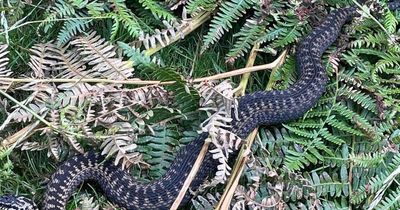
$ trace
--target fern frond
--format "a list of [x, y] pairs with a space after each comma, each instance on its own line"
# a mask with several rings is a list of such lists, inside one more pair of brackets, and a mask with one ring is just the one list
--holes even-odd
[[385, 154], [373, 153], [361, 153], [363, 154], [355, 155], [350, 155], [350, 160], [356, 165], [366, 168], [371, 167], [375, 167], [383, 162]]
[[396, 18], [391, 11], [387, 8], [385, 11], [384, 18], [384, 24], [385, 30], [386, 28], [389, 33], [393, 33], [397, 30], [396, 29], [398, 22]]
[[339, 89], [338, 92], [338, 96], [342, 96], [352, 100], [364, 108], [369, 110], [375, 113], [377, 113], [376, 107], [376, 103], [374, 99], [373, 99], [368, 95], [359, 90], [355, 90], [353, 87], [349, 87], [345, 85]]
[[245, 53], [249, 51], [251, 47], [255, 44], [256, 40], [259, 39], [260, 34], [264, 31], [265, 27], [261, 23], [260, 25], [256, 19], [248, 19], [245, 24], [238, 33], [237, 32], [234, 36], [238, 37], [238, 39], [230, 50], [227, 56], [226, 60], [232, 63], [239, 57], [243, 56], [244, 54]]
[[233, 23], [243, 16], [247, 9], [249, 9], [253, 6], [254, 2], [251, 0], [231, 0], [222, 3], [216, 16], [211, 22], [210, 26], [210, 30], [204, 38], [204, 44], [201, 51], [203, 52], [222, 37], [223, 34], [231, 28]]
[[140, 162], [141, 157], [138, 152], [134, 151], [137, 147], [135, 134], [133, 134], [134, 129], [132, 127], [130, 123], [122, 122], [114, 122], [111, 131], [115, 129], [115, 133], [103, 142], [101, 146], [103, 149], [101, 154], [103, 155], [112, 156], [116, 153], [115, 162], [114, 160], [116, 166], [121, 162], [122, 168], [129, 167], [133, 164]]
[[132, 13], [127, 7], [124, 0], [109, 0], [112, 4], [113, 12], [107, 14], [107, 17], [114, 19], [114, 23], [111, 30], [111, 37], [112, 41], [116, 37], [119, 30], [120, 26], [123, 26], [124, 30], [126, 30], [132, 38], [135, 38], [139, 36], [141, 31], [142, 31], [141, 26], [135, 14]]
[[156, 45], [160, 45], [163, 47], [169, 45], [175, 41], [176, 41], [177, 37], [184, 38], [184, 34], [183, 32], [184, 28], [188, 26], [188, 24], [187, 20], [183, 20], [185, 21], [179, 22], [176, 21], [171, 24], [167, 22], [163, 22], [166, 27], [166, 28], [161, 30], [157, 29], [155, 30], [153, 34], [142, 33], [139, 37], [139, 39], [135, 44], [137, 47], [144, 46], [146, 50], [153, 48], [157, 48], [158, 46]]
[[161, 81], [176, 81], [175, 83], [165, 88], [168, 90], [174, 91], [174, 96], [175, 100], [174, 102], [179, 108], [183, 114], [195, 111], [198, 109], [199, 96], [196, 90], [193, 89], [193, 87], [188, 86], [184, 80], [183, 80], [181, 75], [172, 69], [170, 68], [160, 68], [152, 73], [154, 78]]
[[360, 38], [351, 42], [351, 46], [357, 48], [366, 47], [368, 48], [373, 47], [371, 48], [379, 47], [385, 44], [387, 44], [388, 40], [387, 34], [383, 32], [377, 32], [373, 33], [367, 34]]
[[153, 57], [153, 58], [147, 55], [142, 51], [139, 49], [135, 47], [132, 47], [127, 44], [122, 42], [118, 42], [118, 46], [123, 50], [125, 56], [126, 55], [132, 62], [133, 60], [133, 66], [141, 66], [150, 67], [155, 64], [155, 65], [162, 66], [162, 61], [159, 59], [155, 57]]
[[21, 150], [36, 151], [38, 151], [43, 150], [47, 148], [47, 144], [36, 142], [24, 142], [21, 147]]
[[7, 56], [9, 52], [7, 49], [9, 45], [3, 44], [1, 45], [0, 46], [0, 77], [7, 77], [11, 75], [11, 70], [7, 68], [8, 63], [9, 59]]
[[276, 71], [272, 71], [270, 76], [269, 83], [267, 86], [267, 90], [272, 90], [273, 88], [278, 89], [285, 89], [295, 82], [297, 78], [296, 77], [296, 70], [295, 72], [296, 67], [295, 60], [293, 56], [289, 56], [286, 60], [284, 64]]
[[400, 187], [399, 187], [395, 190], [391, 191], [388, 195], [383, 198], [382, 199], [380, 203], [373, 209], [380, 210], [395, 209], [399, 209], [400, 207]]
[[295, 150], [287, 150], [288, 155], [285, 158], [285, 165], [290, 169], [294, 170], [298, 170], [312, 163], [316, 164], [319, 160], [324, 160], [324, 158], [320, 153], [318, 150], [321, 150], [328, 153], [332, 153], [329, 148], [325, 145], [321, 138], [315, 138], [312, 142], [308, 142], [308, 140], [306, 139], [294, 138], [289, 137], [285, 137], [285, 141], [286, 140], [300, 144], [304, 145], [304, 148], [302, 148], [298, 145], [295, 152]]
[[341, 121], [337, 119], [333, 116], [327, 120], [327, 124], [328, 124], [333, 127], [341, 131], [343, 131], [349, 133], [353, 135], [360, 136], [364, 136], [364, 134], [360, 131], [353, 128], [351, 128], [351, 126], [345, 122]]
[[218, 192], [216, 197], [213, 195], [209, 193], [207, 193], [206, 197], [201, 196], [197, 196], [195, 200], [194, 198], [192, 201], [193, 205], [196, 210], [205, 210], [214, 209], [214, 208], [218, 201], [220, 196]]
[[384, 57], [375, 64], [375, 68], [376, 72], [380, 72], [378, 73], [384, 72], [385, 69], [390, 68], [395, 68], [395, 67], [400, 65], [400, 53], [394, 53], [388, 52], [390, 53], [386, 53]]
[[172, 14], [166, 9], [162, 6], [161, 7], [160, 3], [153, 0], [139, 0], [139, 1], [145, 9], [146, 9], [150, 10], [153, 15], [160, 19], [162, 19], [166, 20], [170, 22], [174, 21], [176, 19], [173, 14]]
[[77, 78], [81, 79], [84, 78], [88, 78], [94, 77], [90, 73], [90, 71], [82, 60], [82, 58], [76, 50], [69, 50], [69, 45], [64, 47], [53, 47], [48, 49], [54, 53], [54, 59], [58, 59], [56, 63], [51, 70], [50, 75], [60, 78], [70, 78], [68, 79]]
[[59, 45], [63, 45], [67, 43], [67, 42], [71, 40], [71, 38], [82, 32], [86, 31], [91, 25], [92, 21], [90, 20], [78, 19], [84, 17], [85, 15], [77, 13], [75, 16], [76, 19], [72, 19], [65, 22], [65, 23], [62, 27], [57, 37], [57, 43], [59, 43]]
[[73, 6], [63, 0], [58, 0], [55, 2], [55, 6], [51, 7], [51, 13], [47, 15], [46, 19], [42, 22], [39, 24], [38, 29], [42, 28], [43, 27], [44, 32], [47, 33], [51, 27], [52, 28], [54, 26], [55, 22], [54, 20], [58, 18], [72, 17], [76, 12]]
[[[0, 127], [0, 130], [4, 129], [5, 126], [12, 120], [19, 122], [28, 122], [32, 121], [33, 117], [32, 113], [22, 108], [17, 108], [11, 112], [7, 117], [7, 118]], [[38, 103], [28, 103], [27, 106], [29, 108], [36, 113], [40, 115], [43, 115], [47, 113], [48, 109], [45, 105], [46, 104], [42, 103], [36, 102]]]
[[189, 13], [190, 14], [195, 15], [201, 11], [212, 11], [216, 8], [218, 4], [216, 0], [189, 0], [187, 4], [186, 8]]
[[286, 128], [297, 135], [302, 137], [311, 138], [315, 137], [315, 133], [308, 131], [304, 129], [298, 129], [294, 127], [288, 125], [284, 125], [285, 129]]
[[85, 101], [89, 101], [95, 99], [97, 95], [98, 92], [101, 91], [100, 89], [92, 86], [88, 84], [83, 83], [71, 84], [65, 83], [57, 87], [61, 90], [65, 90], [65, 91], [58, 94], [57, 95], [55, 101], [56, 104], [60, 104], [60, 107], [75, 106], [81, 107], [84, 105]]
[[44, 44], [37, 44], [32, 47], [30, 51], [31, 55], [30, 60], [28, 64], [31, 69], [33, 70], [35, 78], [43, 78], [47, 72], [51, 71], [53, 66], [55, 65], [55, 61], [51, 55], [52, 48], [54, 48], [54, 45], [50, 43], [46, 43]]
[[88, 10], [87, 13], [92, 16], [100, 16], [105, 10], [104, 11], [105, 4], [104, 2], [90, 1], [92, 2], [88, 2], [85, 6], [87, 9]]
[[83, 58], [82, 60], [88, 63], [93, 66], [90, 72], [91, 72], [94, 77], [111, 79], [118, 80], [125, 80], [133, 75], [133, 69], [127, 61], [124, 61], [120, 58], [115, 58], [116, 54], [114, 50], [114, 47], [94, 32], [93, 32], [86, 36], [82, 36], [71, 42], [71, 44], [77, 47], [80, 54]]
[[337, 114], [343, 116], [349, 120], [353, 122], [354, 122], [357, 127], [362, 129], [367, 135], [371, 137], [371, 139], [375, 139], [379, 136], [382, 136], [382, 134], [377, 132], [375, 128], [369, 123], [367, 119], [352, 111], [348, 108], [341, 104], [336, 104], [338, 105], [334, 106], [333, 110], [337, 111]]
[[74, 138], [76, 137], [71, 135], [66, 135], [65, 140], [66, 138], [66, 141], [74, 150], [79, 152], [80, 153], [84, 153], [84, 150], [82, 146], [78, 140], [78, 139]]
[[297, 19], [287, 18], [282, 19], [286, 22], [278, 22], [278, 26], [283, 29], [272, 43], [271, 45], [273, 48], [277, 48], [286, 46], [291, 43], [295, 42], [298, 38], [302, 36], [300, 29], [301, 24], [302, 26], [302, 22]]
[[51, 131], [52, 133], [51, 129], [48, 129], [45, 131], [49, 133], [46, 133], [46, 137], [48, 141], [48, 156], [54, 157], [56, 160], [60, 160], [60, 156], [62, 151], [63, 142], [57, 138], [56, 139], [54, 135], [50, 134]]
[[331, 174], [331, 175], [324, 171], [319, 176], [316, 172], [312, 172], [311, 175], [312, 179], [311, 179], [313, 187], [315, 187], [318, 196], [325, 196], [338, 197], [342, 195], [343, 191], [348, 185], [347, 181], [347, 179], [345, 183], [343, 183], [339, 180], [338, 174]]
[[[158, 126], [154, 127], [154, 132], [150, 135], [139, 136], [137, 144], [138, 144], [138, 150], [143, 156], [143, 160], [148, 163], [152, 166], [149, 170], [150, 176], [155, 178], [160, 177], [163, 175], [171, 163], [174, 159], [174, 153], [178, 150], [181, 143], [179, 133], [175, 131], [174, 126], [172, 125], [168, 125], [166, 126]], [[193, 139], [196, 135], [196, 133], [191, 133], [192, 137], [189, 139]]]

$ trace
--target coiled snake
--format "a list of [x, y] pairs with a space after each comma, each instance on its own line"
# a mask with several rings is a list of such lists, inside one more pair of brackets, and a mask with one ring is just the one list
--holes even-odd
[[[107, 198], [119, 206], [128, 209], [168, 209], [175, 200], [195, 161], [208, 134], [203, 133], [186, 146], [181, 149], [169, 169], [163, 177], [148, 184], [143, 184], [136, 181], [126, 172], [114, 165], [112, 161], [103, 161], [103, 157], [93, 151], [82, 155], [76, 156], [62, 164], [53, 175], [46, 192], [42, 209], [51, 210], [65, 209], [68, 199], [80, 184], [86, 180], [95, 180], [103, 190]], [[297, 48], [296, 53], [296, 63], [299, 77], [296, 83], [286, 90], [276, 90], [265, 92], [256, 92], [240, 98], [238, 108], [238, 119], [234, 119], [232, 123], [232, 131], [242, 138], [246, 138], [249, 133], [258, 126], [276, 124], [296, 119], [300, 117], [313, 106], [324, 92], [328, 79], [321, 61], [322, 54], [336, 39], [343, 24], [357, 12], [355, 7], [336, 9], [329, 14], [327, 18], [305, 38]], [[194, 190], [210, 175], [214, 173], [218, 162], [208, 153], [190, 187]], [[33, 202], [23, 197], [3, 196], [0, 200], [0, 209], [38, 209]], [[388, 4], [391, 10], [400, 7], [400, 1], [397, 0]], [[191, 197], [187, 192], [181, 204], [187, 203]]]

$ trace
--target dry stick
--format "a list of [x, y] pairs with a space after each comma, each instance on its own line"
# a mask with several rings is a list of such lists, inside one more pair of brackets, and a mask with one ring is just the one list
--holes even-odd
[[[17, 83], [29, 83], [33, 82], [38, 83], [51, 83], [49, 82], [58, 83], [76, 83], [80, 82], [89, 83], [99, 83], [120, 84], [143, 85], [167, 85], [174, 84], [176, 81], [165, 81], [165, 82], [154, 80], [146, 80], [134, 79], [122, 80], [100, 79], [96, 79], [92, 78], [88, 79], [82, 78], [84, 79], [63, 79], [59, 78], [47, 79], [18, 78], [0, 78], [0, 82]], [[247, 73], [274, 68], [277, 64], [277, 60], [283, 59], [282, 58], [286, 55], [284, 51], [278, 58], [278, 59], [271, 63], [252, 67], [248, 67], [235, 70], [211, 76], [199, 78], [193, 80], [189, 80], [186, 82], [193, 82], [197, 83], [205, 81], [222, 79]]]
[[[230, 204], [242, 173], [246, 163], [248, 160], [248, 155], [250, 154], [253, 143], [256, 136], [258, 132], [258, 128], [257, 126], [246, 139], [246, 143], [242, 147], [240, 151], [234, 166], [233, 167], [232, 172], [227, 185], [222, 196], [221, 195], [220, 201], [215, 209], [218, 210], [224, 210], [229, 209]], [[248, 83], [249, 75], [244, 75], [236, 92], [238, 96], [243, 96], [245, 92], [244, 92]], [[256, 56], [259, 45], [257, 43], [253, 48], [251, 52], [246, 66], [252, 65]], [[274, 72], [279, 66], [283, 64], [287, 51], [286, 49], [276, 61], [276, 65], [272, 68]]]
[[[8, 148], [12, 149], [25, 139], [30, 137], [31, 135], [35, 133], [38, 125], [39, 125], [40, 121], [38, 120], [26, 126], [17, 132], [10, 136], [0, 142], [0, 148]], [[9, 146], [13, 144], [13, 146], [11, 147]]]
[[233, 165], [232, 173], [229, 179], [229, 181], [227, 185], [224, 190], [224, 192], [220, 199], [220, 201], [215, 209], [216, 210], [224, 210], [229, 209], [230, 204], [232, 199], [234, 195], [235, 190], [238, 184], [244, 168], [249, 158], [248, 154], [249, 155], [251, 151], [251, 147], [258, 132], [258, 127], [256, 127], [246, 139], [246, 144], [242, 147], [240, 151], [237, 159], [234, 166]]
[[[242, 75], [242, 78], [238, 87], [234, 91], [237, 97], [238, 96], [242, 96], [246, 93], [245, 92], [248, 82], [250, 75], [250, 73], [246, 73]], [[253, 67], [257, 55], [257, 51], [259, 48], [260, 44], [258, 43], [256, 43], [253, 47], [251, 51], [247, 62], [246, 65], [247, 69], [249, 67]]]
[[208, 151], [208, 146], [209, 148], [210, 142], [208, 141], [206, 141], [202, 147], [202, 148], [193, 166], [193, 167], [185, 181], [177, 197], [174, 202], [170, 208], [170, 210], [176, 210], [179, 206], [187, 191], [192, 181], [195, 177], [203, 161], [205, 156]]

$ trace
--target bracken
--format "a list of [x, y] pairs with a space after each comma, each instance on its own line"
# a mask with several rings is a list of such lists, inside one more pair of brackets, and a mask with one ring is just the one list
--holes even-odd
[[[130, 174], [115, 166], [110, 160], [103, 163], [104, 157], [94, 152], [90, 152], [73, 158], [61, 165], [53, 176], [48, 186], [43, 205], [43, 209], [51, 210], [64, 209], [69, 198], [78, 186], [86, 180], [96, 180], [109, 199], [119, 206], [128, 209], [168, 209], [175, 200], [197, 157], [208, 134], [203, 132], [199, 137], [180, 150], [170, 168], [163, 177], [148, 184], [142, 184], [135, 181]], [[299, 78], [297, 82], [288, 89], [280, 91], [256, 92], [240, 98], [238, 108], [239, 113], [238, 118], [232, 121], [232, 132], [244, 139], [254, 128], [260, 125], [270, 125], [285, 122], [299, 118], [314, 105], [324, 92], [328, 79], [321, 61], [322, 54], [336, 39], [343, 24], [357, 12], [355, 7], [336, 9], [328, 15], [325, 21], [303, 40], [297, 48], [296, 59]], [[211, 174], [215, 172], [218, 161], [213, 159], [211, 154], [207, 153], [198, 173], [191, 184], [191, 189], [196, 190], [203, 181]], [[0, 209], [36, 209], [32, 202], [22, 197], [2, 196], [0, 200]], [[391, 10], [400, 7], [400, 1], [388, 3]], [[181, 204], [186, 204], [191, 196], [188, 192]]]

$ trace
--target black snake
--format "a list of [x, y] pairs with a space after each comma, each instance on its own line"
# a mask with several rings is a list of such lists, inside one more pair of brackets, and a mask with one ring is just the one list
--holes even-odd
[[[159, 179], [147, 184], [143, 184], [134, 180], [129, 173], [114, 165], [112, 161], [103, 161], [103, 157], [93, 151], [82, 155], [76, 156], [62, 164], [53, 175], [44, 197], [43, 209], [50, 210], [56, 210], [65, 209], [68, 199], [80, 184], [86, 180], [95, 180], [103, 190], [107, 198], [119, 206], [128, 209], [169, 209], [177, 196], [197, 157], [208, 134], [204, 132], [186, 146], [181, 149], [165, 175]], [[300, 117], [313, 106], [324, 92], [328, 79], [321, 60], [322, 53], [337, 39], [342, 25], [356, 13], [356, 7], [350, 7], [333, 10], [322, 23], [316, 28], [297, 46], [296, 55], [296, 63], [299, 77], [296, 83], [286, 90], [276, 90], [265, 92], [261, 91], [246, 95], [240, 98], [238, 108], [238, 119], [234, 119], [232, 123], [232, 132], [245, 139], [251, 131], [258, 126], [276, 124], [296, 119]], [[189, 187], [195, 191], [204, 180], [215, 172], [218, 161], [213, 159], [211, 153], [207, 154], [196, 176]], [[0, 200], [0, 209], [38, 209], [33, 202], [23, 197], [3, 196]], [[400, 0], [388, 3], [389, 9], [393, 10], [400, 7]], [[181, 204], [187, 203], [192, 196], [187, 192]]]

